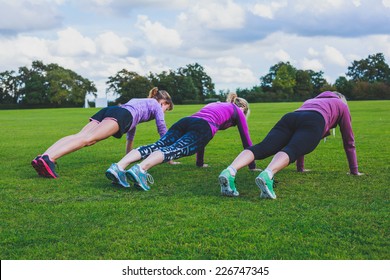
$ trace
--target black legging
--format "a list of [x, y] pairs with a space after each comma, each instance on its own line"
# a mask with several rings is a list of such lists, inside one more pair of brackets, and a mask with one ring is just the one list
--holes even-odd
[[269, 132], [262, 142], [259, 143], [248, 148], [248, 150], [252, 151], [256, 160], [264, 159], [275, 154], [280, 151], [287, 153], [290, 163], [295, 162], [300, 157], [313, 151], [317, 146], [322, 138], [325, 124], [324, 118], [320, 113], [313, 111], [297, 111], [285, 114]]

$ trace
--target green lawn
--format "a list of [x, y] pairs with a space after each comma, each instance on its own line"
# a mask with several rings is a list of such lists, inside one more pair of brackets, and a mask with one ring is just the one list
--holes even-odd
[[[339, 131], [325, 142], [321, 142], [315, 151], [306, 157], [306, 168], [313, 170], [304, 174], [296, 173], [293, 165], [277, 174], [276, 200], [261, 200], [254, 180], [257, 175], [246, 168], [237, 174], [238, 198], [221, 197], [217, 176], [242, 150], [237, 128], [218, 132], [206, 149], [205, 159], [210, 168], [196, 168], [194, 156], [181, 159], [181, 165], [160, 165], [150, 170], [155, 182], [151, 191], [145, 192], [113, 186], [103, 174], [111, 163], [119, 161], [125, 150], [125, 137], [119, 140], [112, 137], [102, 142], [61, 158], [58, 163], [59, 180], [39, 178], [30, 164], [32, 159], [61, 137], [77, 132], [97, 109], [0, 110], [0, 150], [1, 166], [0, 189], [1, 199], [0, 228], [0, 259], [80, 259], [145, 259], [160, 260], [235, 259], [244, 260], [321, 259], [386, 260], [390, 258], [389, 219], [390, 101], [367, 101], [362, 102], [350, 102], [360, 171], [367, 175], [362, 177], [347, 176], [348, 166]], [[249, 123], [253, 143], [259, 142], [283, 114], [297, 108], [301, 103], [251, 104]], [[135, 146], [154, 142], [158, 137], [154, 121], [138, 126]], [[177, 106], [165, 116], [168, 126], [199, 109], [200, 105]], [[270, 159], [256, 163], [259, 168], [265, 168]]]

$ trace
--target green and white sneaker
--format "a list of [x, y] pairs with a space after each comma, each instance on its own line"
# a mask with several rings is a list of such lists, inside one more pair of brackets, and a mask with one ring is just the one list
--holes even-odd
[[115, 163], [113, 163], [107, 170], [105, 174], [107, 178], [116, 184], [118, 184], [124, 187], [130, 187], [126, 179], [125, 172], [120, 170], [117, 164]]
[[265, 198], [276, 199], [276, 195], [273, 189], [274, 180], [269, 178], [268, 173], [263, 171], [257, 176], [255, 180], [256, 184], [260, 189], [261, 190], [260, 197], [261, 198]]
[[134, 185], [140, 189], [145, 191], [149, 191], [150, 189], [150, 185], [149, 187], [148, 182], [151, 184], [155, 183], [153, 178], [149, 173], [145, 172], [145, 173], [140, 170], [140, 166], [137, 164], [133, 166], [133, 167], [126, 171], [126, 177], [133, 182], [134, 182]]
[[224, 196], [229, 196], [234, 197], [239, 196], [239, 192], [237, 190], [235, 186], [235, 177], [233, 177], [230, 173], [228, 169], [224, 169], [220, 174], [218, 180], [219, 178], [219, 183], [221, 187], [221, 194]]

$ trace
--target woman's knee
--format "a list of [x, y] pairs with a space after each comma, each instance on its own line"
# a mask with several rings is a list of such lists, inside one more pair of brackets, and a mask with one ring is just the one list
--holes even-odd
[[89, 140], [87, 141], [85, 146], [91, 146], [97, 143], [99, 141], [93, 140]]
[[270, 156], [275, 154], [278, 151], [274, 151], [274, 149], [269, 148], [262, 143], [259, 143], [245, 149], [248, 150], [252, 152], [256, 160], [261, 160], [266, 158]]
[[287, 146], [280, 151], [283, 152], [287, 154], [289, 158], [289, 162], [290, 164], [296, 161], [299, 157], [303, 155], [303, 154], [295, 149], [291, 148], [292, 147]]
[[79, 135], [77, 135], [75, 136], [79, 138], [79, 142], [84, 146], [89, 146], [93, 145], [98, 141], [89, 135], [85, 135], [81, 134]]

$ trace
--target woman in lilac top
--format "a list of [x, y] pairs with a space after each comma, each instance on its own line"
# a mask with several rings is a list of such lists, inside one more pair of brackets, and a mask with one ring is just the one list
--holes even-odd
[[124, 133], [127, 133], [126, 154], [132, 149], [134, 136], [136, 131], [136, 126], [140, 123], [149, 121], [155, 119], [158, 132], [162, 137], [167, 130], [164, 118], [165, 110], [173, 110], [173, 105], [170, 95], [165, 90], [160, 90], [156, 87], [149, 92], [148, 98], [132, 99], [128, 102], [119, 106], [110, 106], [102, 109], [90, 118], [90, 122], [85, 126], [76, 134], [65, 137], [59, 140], [46, 150], [43, 154], [36, 157], [31, 163], [39, 175], [48, 178], [57, 178], [58, 174], [55, 171], [55, 164], [56, 160], [65, 155], [78, 150], [86, 146], [90, 146], [111, 136], [117, 138], [121, 138]]
[[235, 194], [236, 190], [234, 179], [237, 171], [254, 160], [264, 159], [270, 156], [274, 155], [273, 159], [264, 171], [259, 174], [255, 181], [261, 191], [260, 197], [275, 199], [276, 195], [273, 189], [273, 175], [295, 161], [299, 172], [304, 172], [304, 155], [313, 151], [317, 146], [322, 138], [328, 136], [330, 129], [334, 128], [339, 125], [347, 158], [349, 164], [350, 174], [357, 175], [363, 175], [358, 171], [358, 167], [353, 133], [351, 123], [351, 117], [345, 97], [341, 93], [328, 91], [320, 94], [315, 98], [307, 100], [300, 108], [293, 112], [285, 114], [280, 121], [272, 128], [263, 141], [241, 152], [228, 168], [222, 171], [219, 178], [222, 193], [226, 192]]
[[[112, 164], [110, 168], [106, 171], [106, 176], [110, 179], [119, 177], [118, 181], [123, 187], [128, 185], [126, 178], [132, 181], [143, 190], [149, 190], [147, 179], [152, 177], [146, 172], [154, 166], [161, 163], [170, 161], [197, 153], [197, 166], [201, 167], [206, 166], [203, 160], [204, 148], [214, 136], [218, 130], [224, 130], [233, 126], [237, 126], [239, 131], [242, 143], [244, 148], [249, 148], [252, 144], [249, 134], [246, 118], [249, 109], [248, 104], [245, 99], [240, 98], [234, 93], [228, 95], [227, 102], [219, 102], [208, 104], [199, 111], [191, 116], [183, 118], [174, 124], [163, 137], [154, 144], [143, 146], [133, 150], [117, 163]], [[141, 159], [145, 159], [141, 163], [135, 165], [127, 171], [124, 170], [128, 165]], [[250, 169], [255, 169], [255, 164], [254, 161], [249, 164]]]

